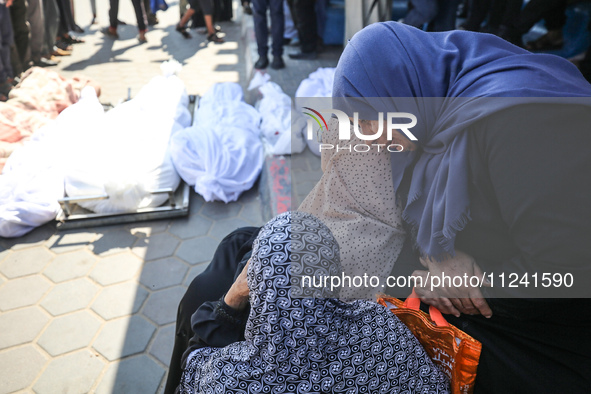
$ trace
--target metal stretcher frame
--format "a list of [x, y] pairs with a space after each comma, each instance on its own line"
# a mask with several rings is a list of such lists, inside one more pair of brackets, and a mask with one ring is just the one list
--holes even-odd
[[[78, 196], [74, 197], [66, 197], [58, 200], [62, 210], [57, 217], [57, 227], [59, 230], [129, 223], [134, 223], [144, 221], [186, 216], [189, 214], [190, 186], [182, 180], [176, 190], [168, 189], [164, 189], [152, 191], [151, 194], [168, 194], [168, 199], [164, 204], [157, 207], [149, 207], [139, 209], [133, 212], [117, 213], [96, 213], [85, 209], [78, 205], [79, 202], [103, 200], [109, 198], [108, 195]], [[189, 95], [189, 108], [192, 118], [194, 113], [195, 108], [198, 104], [199, 97], [194, 95]]]

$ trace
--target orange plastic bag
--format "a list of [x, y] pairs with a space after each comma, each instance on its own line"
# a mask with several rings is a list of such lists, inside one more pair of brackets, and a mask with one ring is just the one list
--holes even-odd
[[462, 331], [447, 322], [439, 310], [431, 306], [428, 315], [419, 309], [420, 305], [420, 300], [414, 291], [404, 303], [398, 299], [382, 295], [378, 297], [377, 302], [391, 310], [410, 330], [417, 338], [431, 358], [442, 370], [450, 378], [452, 394], [469, 394], [473, 392], [479, 359], [481, 351], [481, 343]]

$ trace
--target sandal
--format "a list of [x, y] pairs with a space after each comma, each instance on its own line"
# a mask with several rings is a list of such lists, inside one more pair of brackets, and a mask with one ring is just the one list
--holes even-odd
[[533, 41], [528, 42], [526, 45], [526, 49], [533, 51], [543, 51], [554, 50], [562, 48], [564, 41], [561, 30], [552, 30]]
[[174, 29], [178, 32], [186, 39], [190, 39], [192, 37], [188, 31], [187, 32], [186, 27], [183, 27], [179, 25], [181, 24], [177, 24], [176, 28]]
[[207, 36], [208, 41], [216, 43], [224, 43], [224, 39], [218, 36], [216, 32], [215, 32]]

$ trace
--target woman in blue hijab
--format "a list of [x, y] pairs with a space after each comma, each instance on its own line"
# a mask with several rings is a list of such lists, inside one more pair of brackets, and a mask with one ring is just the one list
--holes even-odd
[[[571, 63], [553, 55], [532, 54], [491, 35], [460, 31], [430, 34], [395, 22], [370, 25], [352, 38], [337, 66], [333, 92], [334, 107], [348, 113], [357, 112], [362, 120], [377, 120], [377, 112], [411, 112], [419, 122], [411, 131], [418, 141], [402, 143], [414, 150], [391, 154], [392, 177], [409, 235], [407, 247], [416, 250], [417, 259], [397, 260], [394, 274], [409, 274], [414, 269], [422, 270], [418, 256], [431, 276], [485, 274], [492, 286], [486, 289], [446, 286], [417, 289], [423, 300], [451, 314], [450, 321], [484, 343], [475, 393], [523, 393], [588, 392], [591, 388], [591, 306], [587, 299], [591, 282], [591, 155], [587, 152], [591, 141], [591, 87]], [[574, 279], [574, 285], [567, 288], [562, 282], [543, 287], [539, 279], [545, 274]], [[519, 279], [509, 288], [508, 277]], [[580, 297], [576, 299], [558, 299], [565, 296]], [[427, 271], [416, 271], [425, 278]]]

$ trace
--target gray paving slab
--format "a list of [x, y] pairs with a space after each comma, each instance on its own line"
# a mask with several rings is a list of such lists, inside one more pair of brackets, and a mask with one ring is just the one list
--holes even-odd
[[102, 286], [106, 286], [131, 280], [136, 276], [142, 266], [142, 260], [132, 253], [128, 252], [111, 255], [102, 259], [98, 262], [90, 273], [89, 277]]
[[81, 250], [73, 252], [61, 254], [54, 259], [47, 267], [43, 273], [48, 278], [55, 283], [59, 283], [65, 281], [85, 276], [91, 269], [98, 260], [93, 254], [86, 250]]
[[93, 384], [104, 368], [106, 364], [102, 359], [92, 352], [85, 349], [52, 360], [48, 365], [33, 388], [36, 393], [41, 394], [66, 393], [78, 394], [89, 393]]
[[131, 234], [129, 230], [117, 228], [118, 229], [110, 229], [110, 231], [106, 231], [102, 229], [97, 229], [100, 235], [91, 243], [92, 249], [94, 254], [104, 256], [130, 250], [133, 245], [137, 241], [137, 237]]
[[211, 237], [217, 239], [218, 241], [216, 244], [233, 231], [239, 228], [251, 226], [251, 222], [248, 222], [240, 218], [229, 218], [227, 219], [221, 219], [216, 221], [212, 227], [210, 234]]
[[66, 353], [88, 346], [91, 342], [101, 325], [101, 321], [88, 311], [80, 311], [72, 314], [58, 317], [51, 321], [39, 339], [38, 344], [50, 355], [54, 357]]
[[127, 282], [119, 284], [113, 285], [103, 288], [101, 292], [92, 304], [92, 310], [104, 319], [108, 320], [136, 313], [140, 308], [148, 295], [148, 291], [144, 289], [134, 282]]
[[95, 232], [77, 231], [72, 232], [66, 232], [54, 234], [47, 242], [46, 244], [49, 249], [55, 253], [64, 253], [69, 252], [87, 247], [97, 236]]
[[31, 342], [37, 337], [46, 325], [50, 317], [37, 306], [33, 306], [4, 313], [0, 316], [0, 348], [0, 350], [10, 347]]
[[239, 214], [241, 207], [240, 203], [233, 203], [227, 204], [218, 200], [213, 202], [206, 202], [200, 211], [201, 215], [205, 216], [213, 220], [217, 220], [235, 216]]
[[[139, 238], [144, 237], [149, 237], [149, 236], [165, 232], [170, 225], [170, 220], [158, 220], [154, 221], [141, 222], [133, 224], [129, 224], [124, 227], [125, 229], [130, 231], [130, 233]], [[192, 206], [190, 210], [193, 210]]]
[[46, 265], [54, 258], [54, 255], [45, 249], [39, 248], [26, 248], [28, 249], [18, 250], [12, 253], [4, 259], [0, 265], [0, 272], [8, 278], [13, 278], [35, 274], [41, 272]]
[[174, 344], [175, 332], [175, 324], [170, 324], [160, 328], [157, 333], [155, 338], [150, 347], [149, 353], [163, 364], [169, 366], [171, 356]]
[[145, 355], [141, 355], [131, 357], [115, 363], [111, 363], [96, 390], [96, 394], [138, 394], [155, 393], [159, 386], [164, 375], [165, 370], [154, 361]]
[[183, 286], [176, 286], [174, 287], [153, 292], [148, 298], [142, 311], [143, 315], [144, 315], [159, 326], [174, 322], [176, 321], [177, 307], [186, 290]]
[[57, 316], [86, 308], [90, 303], [98, 292], [99, 287], [91, 281], [86, 278], [81, 278], [70, 281], [61, 283], [53, 287], [43, 299], [40, 304], [43, 308], [53, 316]]
[[[93, 344], [93, 348], [108, 360], [113, 361], [124, 357], [143, 352], [146, 348], [156, 329], [154, 325], [141, 316], [136, 315], [122, 318], [107, 322], [96, 339]], [[132, 336], [127, 334], [132, 332]]]
[[219, 242], [219, 241], [211, 237], [208, 236], [204, 237], [199, 237], [184, 241], [180, 246], [175, 255], [189, 264], [196, 264], [211, 260]]
[[211, 219], [199, 214], [191, 215], [186, 218], [182, 218], [174, 221], [168, 231], [170, 233], [181, 239], [187, 239], [199, 236], [207, 235], [213, 223]]
[[34, 380], [42, 369], [46, 362], [46, 356], [32, 345], [19, 347], [0, 352], [0, 372], [3, 377], [0, 387], [0, 394], [12, 393], [27, 388]]
[[17, 278], [7, 282], [0, 289], [0, 311], [7, 311], [13, 309], [32, 305], [38, 302], [49, 289], [51, 286], [50, 282], [42, 276], [28, 276], [30, 277]]
[[145, 261], [153, 260], [168, 257], [173, 255], [180, 242], [177, 238], [167, 233], [160, 233], [162, 234], [157, 234], [146, 237], [140, 238], [132, 249], [133, 253]]
[[151, 290], [158, 290], [172, 286], [181, 284], [189, 268], [187, 264], [173, 257], [162, 259], [148, 262], [144, 264], [139, 282]]

